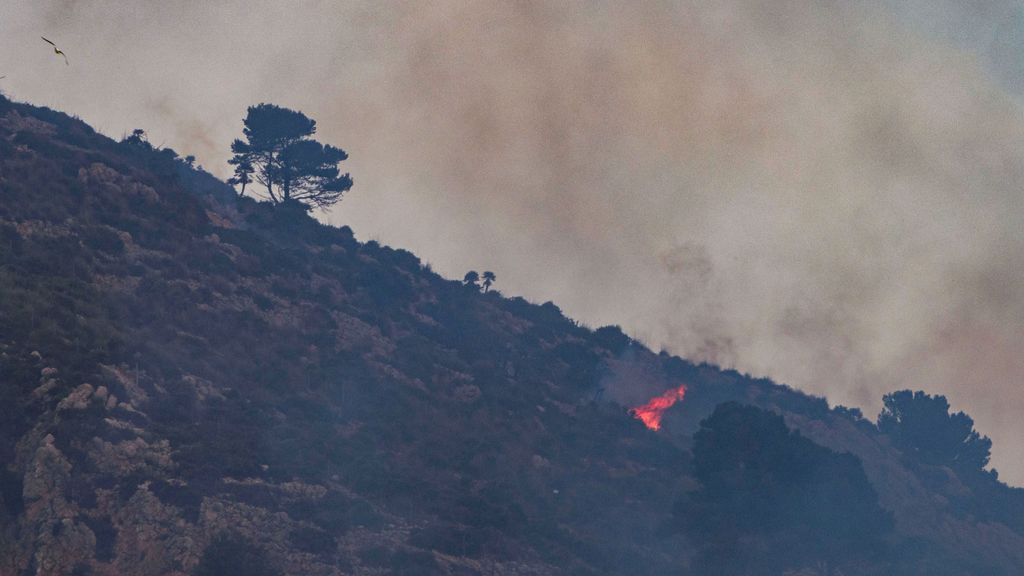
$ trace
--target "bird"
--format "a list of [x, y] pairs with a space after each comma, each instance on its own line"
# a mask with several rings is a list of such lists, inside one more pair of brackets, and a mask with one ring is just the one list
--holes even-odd
[[66, 65], [70, 65], [68, 59], [65, 53], [58, 48], [53, 42], [43, 37], [40, 38], [52, 46], [53, 46], [55, 53], [60, 55], [64, 57]]

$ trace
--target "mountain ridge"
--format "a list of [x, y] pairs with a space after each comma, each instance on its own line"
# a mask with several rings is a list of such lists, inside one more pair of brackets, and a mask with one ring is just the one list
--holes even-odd
[[[782, 415], [788, 428], [826, 450], [853, 455], [893, 523], [885, 555], [844, 563], [846, 574], [1011, 574], [1024, 568], [1024, 496], [987, 474], [918, 462], [858, 414], [778, 384], [652, 352], [614, 326], [591, 330], [565, 317], [557, 307], [479, 291], [435, 274], [412, 253], [354, 239], [351, 229], [320, 224], [297, 205], [273, 206], [239, 198], [229, 186], [181, 161], [173, 150], [110, 140], [62, 113], [1, 99], [0, 109], [0, 199], [2, 384], [10, 402], [2, 409], [0, 574], [191, 574], [209, 568], [212, 556], [261, 554], [287, 574], [539, 574], [692, 573], [712, 567], [700, 534], [679, 525], [688, 501], [707, 490], [692, 462], [696, 434], [722, 403], [736, 401]], [[665, 414], [662, 431], [653, 433], [627, 412], [632, 405], [680, 384], [687, 386], [686, 397]], [[824, 573], [816, 562], [802, 560], [787, 573]], [[771, 544], [773, 536], [756, 532], [751, 541]]]

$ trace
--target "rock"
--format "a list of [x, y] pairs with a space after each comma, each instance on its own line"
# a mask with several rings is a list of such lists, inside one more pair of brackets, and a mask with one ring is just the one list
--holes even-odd
[[467, 403], [475, 402], [481, 395], [481, 390], [475, 385], [469, 384], [457, 387], [453, 392], [454, 399], [460, 402]]
[[40, 525], [37, 534], [35, 560], [37, 576], [60, 575], [71, 573], [75, 565], [83, 562], [92, 559], [96, 543], [96, 538], [93, 532], [86, 526], [75, 522], [68, 517], [50, 525]]
[[38, 399], [44, 398], [46, 396], [57, 386], [57, 381], [54, 379], [47, 379], [39, 386], [33, 390], [32, 394], [33, 398]]
[[145, 439], [139, 438], [113, 443], [94, 437], [89, 452], [90, 458], [95, 462], [98, 469], [117, 476], [126, 476], [137, 472], [158, 473], [165, 472], [173, 467], [170, 444], [166, 439], [149, 444]]
[[29, 534], [33, 534], [35, 575], [42, 576], [70, 574], [75, 565], [92, 559], [96, 542], [95, 534], [86, 526], [75, 522], [78, 511], [76, 506], [67, 500], [66, 489], [73, 467], [56, 446], [53, 434], [48, 434], [43, 438], [27, 466], [23, 479], [23, 497], [26, 503], [23, 526]]
[[127, 365], [100, 365], [102, 372], [109, 382], [113, 382], [119, 384], [128, 395], [128, 402], [134, 405], [142, 406], [149, 400], [149, 396], [142, 386], [140, 380], [143, 374]]
[[144, 576], [161, 576], [171, 574], [181, 574], [184, 567], [186, 573], [197, 563], [201, 549], [196, 544], [196, 528], [183, 521], [174, 507], [163, 504], [149, 489], [148, 483], [142, 483], [129, 500], [118, 508], [111, 519], [118, 529], [117, 548], [114, 573]]
[[41, 377], [46, 378], [54, 376], [58, 373], [58, 369], [54, 367], [44, 367], [41, 371]]
[[0, 127], [6, 130], [14, 133], [21, 132], [38, 134], [43, 135], [54, 135], [57, 131], [57, 126], [51, 123], [41, 120], [30, 115], [22, 115], [15, 111], [11, 111], [0, 119]]
[[27, 467], [23, 482], [23, 497], [28, 501], [63, 499], [63, 489], [72, 469], [71, 465], [55, 445], [53, 434], [48, 434], [37, 449], [33, 458]]
[[57, 407], [57, 411], [70, 410], [82, 410], [88, 407], [89, 402], [94, 390], [91, 384], [86, 383], [80, 385], [59, 403]]

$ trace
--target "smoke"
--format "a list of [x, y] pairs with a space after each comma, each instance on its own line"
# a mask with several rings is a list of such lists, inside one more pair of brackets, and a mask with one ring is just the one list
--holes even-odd
[[[906, 387], [945, 394], [994, 440], [994, 463], [1009, 481], [1024, 483], [1024, 426], [1016, 416], [1024, 407], [1024, 235], [1021, 231], [1024, 127], [1017, 95], [1024, 85], [1019, 55], [1021, 8], [1008, 0], [978, 6], [946, 1], [729, 0], [722, 2], [574, 3], [439, 1], [429, 3], [251, 2], [40, 2], [0, 6], [0, 50], [18, 58], [4, 66], [4, 89], [14, 97], [76, 113], [115, 137], [136, 127], [221, 174], [246, 106], [265, 100], [301, 109], [319, 121], [319, 136], [349, 151], [354, 192], [324, 219], [352, 225], [357, 234], [412, 249], [442, 272], [459, 278], [468, 268], [495, 270], [502, 291], [557, 303], [571, 315], [593, 325], [616, 323], [654, 347], [773, 378], [838, 402], [877, 412], [883, 392]], [[72, 67], [54, 63], [37, 35], [55, 39], [71, 57]]]

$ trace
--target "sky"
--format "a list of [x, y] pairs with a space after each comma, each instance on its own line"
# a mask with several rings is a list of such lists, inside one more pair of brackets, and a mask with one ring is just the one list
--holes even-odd
[[[1005, 0], [756, 0], [619, 2], [423, 1], [5, 0], [0, 8], [0, 88], [10, 97], [75, 114], [114, 139], [143, 127], [152, 142], [196, 157], [210, 172], [227, 177], [230, 141], [239, 136], [246, 107], [263, 101], [299, 109], [318, 121], [318, 139], [345, 148], [355, 187], [323, 220], [352, 226], [358, 237], [409, 249], [446, 276], [460, 278], [467, 269], [493, 270], [502, 293], [556, 303], [569, 315], [593, 327], [616, 323], [652, 348], [774, 379], [875, 416], [885, 392], [911, 387], [945, 395], [994, 440], [993, 463], [1005, 481], [1024, 486], [1024, 481], [1024, 259], [1024, 2]], [[69, 67], [38, 38], [51, 38], [68, 54]]]

